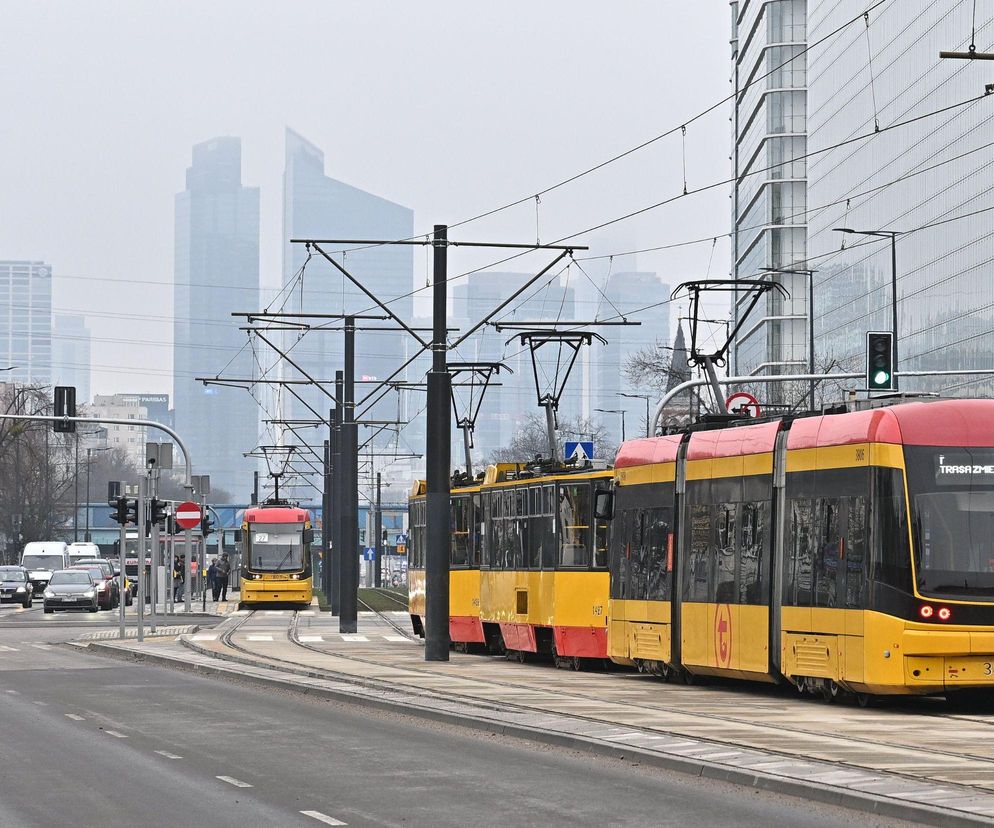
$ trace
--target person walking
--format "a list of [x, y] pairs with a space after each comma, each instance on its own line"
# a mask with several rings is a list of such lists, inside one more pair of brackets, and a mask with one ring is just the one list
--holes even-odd
[[213, 557], [207, 571], [207, 581], [212, 593], [212, 597], [215, 604], [218, 600], [219, 592], [220, 591], [217, 579], [217, 559]]
[[174, 558], [172, 575], [173, 583], [173, 597], [174, 603], [179, 600], [180, 592], [180, 586], [182, 583], [182, 568], [179, 555], [175, 555]]
[[227, 601], [227, 591], [231, 567], [228, 554], [229, 553], [225, 552], [221, 554], [221, 558], [216, 564], [216, 578], [217, 582], [216, 593], [220, 592], [220, 600]]
[[185, 580], [186, 558], [182, 553], [179, 558], [178, 566], [175, 573], [176, 583], [176, 601], [183, 601], [185, 592]]

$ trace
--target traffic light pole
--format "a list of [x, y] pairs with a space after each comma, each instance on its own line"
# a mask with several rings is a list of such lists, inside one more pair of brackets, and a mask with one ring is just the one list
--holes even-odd
[[127, 587], [126, 580], [126, 538], [127, 526], [126, 522], [121, 522], [119, 532], [119, 563], [120, 567], [119, 576], [119, 593], [120, 597], [119, 606], [119, 639], [124, 640], [126, 633], [125, 629], [126, 591]]
[[136, 620], [137, 626], [137, 640], [140, 644], [144, 638], [144, 607], [146, 590], [145, 585], [146, 578], [145, 571], [145, 563], [147, 543], [146, 532], [146, 502], [147, 484], [145, 476], [139, 478], [138, 483], [136, 518], [138, 522], [137, 567], [138, 572]]
[[374, 577], [373, 584], [376, 588], [382, 587], [382, 521], [381, 498], [381, 472], [376, 472], [375, 517], [374, 523], [375, 543]]
[[433, 317], [432, 366], [427, 378], [426, 510], [426, 570], [425, 661], [448, 661], [450, 641], [449, 630], [450, 494], [450, 463], [451, 417], [449, 411], [451, 379], [447, 366], [447, 226], [435, 225], [433, 240]]
[[[149, 586], [150, 592], [150, 612], [149, 623], [151, 635], [156, 633], [157, 615], [157, 603], [159, 596], [158, 576], [160, 563], [160, 544], [159, 526], [155, 519], [154, 509], [150, 509], [151, 523], [151, 577]], [[158, 490], [159, 470], [157, 466], [153, 466], [149, 471], [150, 489], [150, 496], [154, 504], [158, 496]]]

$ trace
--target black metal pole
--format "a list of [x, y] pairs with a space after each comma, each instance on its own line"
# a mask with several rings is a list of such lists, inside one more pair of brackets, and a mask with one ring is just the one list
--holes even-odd
[[433, 241], [433, 321], [432, 366], [427, 378], [426, 511], [426, 566], [425, 661], [449, 661], [449, 639], [450, 482], [451, 420], [449, 410], [451, 379], [447, 369], [446, 346], [447, 299], [447, 226], [435, 225]]
[[[339, 615], [341, 608], [341, 572], [343, 542], [342, 525], [343, 506], [341, 425], [342, 419], [342, 407], [337, 405], [333, 410], [332, 437], [332, 496], [331, 500], [332, 520], [331, 542], [332, 546], [332, 615]], [[338, 370], [335, 378], [336, 398], [342, 400], [344, 381], [343, 371]]]
[[252, 505], [259, 505], [259, 472], [254, 470], [253, 477], [253, 484], [252, 501]]
[[891, 248], [892, 270], [891, 278], [892, 294], [892, 316], [893, 348], [893, 387], [895, 391], [899, 390], [899, 383], [897, 372], [899, 370], [898, 349], [898, 304], [897, 281], [896, 246], [896, 241], [897, 233], [891, 232]]
[[85, 522], [84, 541], [88, 542], [91, 540], [90, 535], [90, 517], [89, 502], [90, 480], [90, 468], [91, 448], [87, 447], [87, 457], [86, 479], [85, 502], [86, 515]]
[[344, 507], [341, 518], [342, 534], [341, 558], [340, 633], [357, 633], [357, 596], [359, 571], [357, 553], [358, 529], [358, 430], [355, 421], [355, 318], [350, 316], [345, 318], [344, 377], [342, 423], [340, 431], [342, 475], [342, 500]]
[[321, 582], [321, 590], [325, 597], [326, 602], [330, 605], [331, 601], [331, 571], [330, 538], [330, 506], [331, 456], [330, 439], [325, 439], [323, 443], [323, 476], [322, 499], [322, 519], [321, 542], [322, 553]]
[[79, 503], [78, 471], [79, 461], [79, 432], [74, 432], [75, 446], [74, 477], [74, 499], [73, 540], [77, 542], [79, 541], [78, 531], [79, 527], [78, 515]]
[[381, 571], [382, 553], [382, 525], [381, 492], [381, 473], [376, 471], [376, 483], [374, 525], [375, 540], [374, 585], [377, 588], [382, 587], [382, 575]]
[[[813, 270], [808, 270], [808, 305], [809, 327], [808, 333], [809, 341], [808, 365], [809, 373], [813, 375], [815, 371], [814, 317]], [[816, 380], [811, 380], [809, 389], [810, 403], [810, 410], [815, 412], [815, 398]]]

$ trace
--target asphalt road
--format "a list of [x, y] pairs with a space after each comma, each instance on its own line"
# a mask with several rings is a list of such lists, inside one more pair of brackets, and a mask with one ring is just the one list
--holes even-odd
[[119, 662], [57, 646], [92, 624], [87, 617], [58, 616], [58, 624], [4, 608], [0, 610], [0, 826], [239, 826], [387, 825], [392, 826], [582, 826], [641, 825], [770, 826], [899, 825], [892, 821], [677, 774], [422, 722], [151, 666]]

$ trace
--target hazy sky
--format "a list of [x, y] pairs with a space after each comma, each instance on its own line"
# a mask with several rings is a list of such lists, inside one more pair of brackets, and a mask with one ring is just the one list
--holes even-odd
[[[729, 93], [729, 10], [722, 0], [689, 3], [666, 0], [505, 0], [499, 2], [332, 0], [321, 2], [125, 2], [0, 0], [4, 34], [0, 60], [0, 259], [44, 259], [56, 269], [55, 309], [84, 313], [93, 332], [94, 392], [170, 391], [174, 194], [182, 190], [193, 144], [218, 135], [238, 135], [243, 141], [243, 182], [262, 188], [262, 283], [280, 285], [281, 184], [284, 127], [289, 125], [325, 150], [327, 174], [414, 208], [416, 228], [457, 221], [541, 189], [681, 123]], [[541, 199], [537, 229], [543, 241], [551, 241], [683, 192], [683, 144], [677, 134]], [[585, 237], [593, 256], [727, 233], [728, 189], [719, 187]], [[686, 129], [687, 184], [692, 188], [728, 178], [728, 105]], [[708, 243], [613, 261], [613, 269], [654, 269], [670, 284], [705, 275], [713, 249]], [[533, 202], [452, 232], [452, 238], [530, 242], [537, 234]], [[486, 263], [485, 254], [450, 253], [450, 268], [459, 271]], [[712, 276], [727, 274], [729, 245], [719, 238], [713, 252]], [[607, 261], [588, 265], [591, 277], [604, 278]], [[203, 373], [214, 373], [218, 355], [207, 353]], [[424, 256], [415, 255], [416, 281], [424, 279]]]

